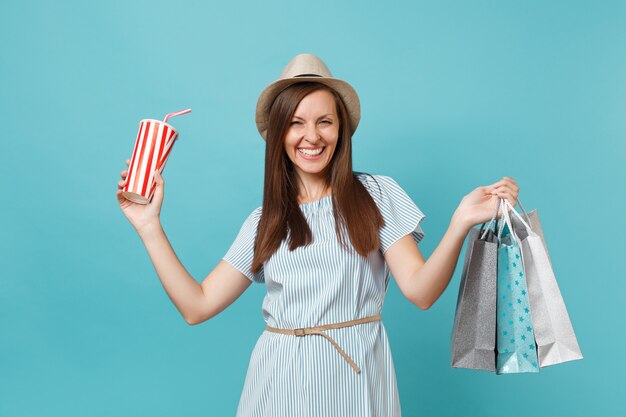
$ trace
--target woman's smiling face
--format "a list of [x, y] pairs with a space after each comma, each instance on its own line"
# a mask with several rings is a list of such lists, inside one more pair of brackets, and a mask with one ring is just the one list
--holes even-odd
[[339, 122], [334, 95], [327, 90], [321, 89], [313, 92], [304, 97], [298, 105], [290, 122], [285, 135], [285, 151], [292, 162], [296, 171], [300, 176], [322, 173], [328, 165], [332, 158], [338, 141], [339, 133]]

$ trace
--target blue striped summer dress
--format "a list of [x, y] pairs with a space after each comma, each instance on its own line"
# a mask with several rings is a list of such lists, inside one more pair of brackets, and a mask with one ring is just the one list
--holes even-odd
[[[396, 240], [411, 233], [417, 244], [425, 236], [419, 224], [425, 216], [392, 177], [359, 173], [358, 177], [372, 196], [385, 220], [385, 226], [380, 230], [381, 248], [370, 253], [366, 259], [357, 253], [347, 253], [336, 238], [331, 195], [299, 206], [308, 222], [313, 235], [312, 244], [289, 252], [287, 238], [258, 274], [250, 273], [254, 241], [262, 207], [255, 209], [244, 222], [233, 244], [223, 258], [254, 282], [265, 284], [267, 290], [262, 307], [263, 318], [268, 326], [291, 329], [341, 322], [381, 314], [390, 276], [383, 254]], [[372, 417], [401, 417], [401, 410], [393, 359], [385, 327], [382, 320], [326, 331], [362, 370], [358, 374], [328, 340], [319, 335], [297, 336], [263, 331], [252, 352], [237, 411], [237, 417], [326, 417], [349, 416]]]

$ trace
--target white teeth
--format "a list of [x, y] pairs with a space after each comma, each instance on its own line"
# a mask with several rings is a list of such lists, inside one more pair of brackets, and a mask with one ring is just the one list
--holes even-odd
[[298, 151], [306, 155], [311, 156], [319, 155], [323, 150], [325, 148], [319, 148], [315, 150], [310, 150], [300, 149], [299, 147]]

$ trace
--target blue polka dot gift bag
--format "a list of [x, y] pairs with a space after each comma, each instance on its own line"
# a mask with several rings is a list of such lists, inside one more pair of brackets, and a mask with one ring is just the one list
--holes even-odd
[[524, 266], [519, 240], [512, 227], [505, 199], [501, 199], [500, 204], [502, 211], [502, 221], [498, 231], [497, 299], [496, 304], [496, 374], [539, 372], [539, 366], [529, 298]]

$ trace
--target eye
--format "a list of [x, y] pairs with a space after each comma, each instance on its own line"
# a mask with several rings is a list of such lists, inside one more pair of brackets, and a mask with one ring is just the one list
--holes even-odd
[[319, 123], [324, 123], [331, 124], [333, 123], [329, 120], [323, 120]]
[[299, 121], [293, 121], [289, 124], [292, 125], [297, 124], [301, 124], [301, 122]]

